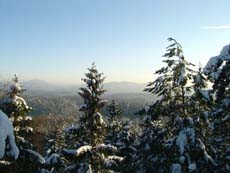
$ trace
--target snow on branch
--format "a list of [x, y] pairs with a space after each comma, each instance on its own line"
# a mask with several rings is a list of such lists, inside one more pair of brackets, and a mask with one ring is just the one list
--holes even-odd
[[44, 158], [37, 152], [33, 150], [27, 149], [25, 151], [26, 155], [30, 156], [29, 157], [31, 162], [32, 161], [35, 162], [39, 164], [45, 164], [46, 162]]
[[96, 150], [101, 151], [106, 151], [117, 152], [118, 151], [116, 147], [109, 144], [105, 145], [107, 144], [101, 144], [96, 146]]
[[220, 55], [210, 58], [210, 59], [206, 65], [203, 71], [204, 71], [204, 73], [208, 75], [213, 79], [217, 79], [222, 71], [222, 67], [224, 62], [230, 60], [230, 44], [224, 47], [220, 53]]
[[92, 146], [86, 145], [87, 146], [83, 146], [77, 149], [76, 152], [76, 156], [79, 156], [86, 153], [91, 151], [92, 150]]

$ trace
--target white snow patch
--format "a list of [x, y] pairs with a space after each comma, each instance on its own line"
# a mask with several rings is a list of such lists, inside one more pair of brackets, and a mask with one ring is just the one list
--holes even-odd
[[33, 150], [27, 149], [28, 150], [24, 150], [29, 154], [30, 154], [30, 157], [31, 161], [34, 161], [40, 164], [45, 164], [46, 162], [44, 158], [37, 152]]
[[198, 138], [197, 141], [199, 142], [199, 146], [201, 150], [205, 150], [205, 148], [206, 148], [204, 144], [200, 138]]
[[230, 166], [227, 162], [226, 166], [226, 170], [230, 171]]
[[179, 77], [177, 81], [178, 84], [182, 84], [180, 83], [183, 82], [185, 80], [186, 76], [186, 64], [184, 63], [182, 63], [182, 65]]
[[193, 128], [183, 128], [179, 133], [178, 137], [177, 138], [176, 143], [179, 149], [181, 155], [183, 155], [184, 152], [187, 144], [188, 144], [188, 139], [190, 139], [193, 144], [195, 141], [195, 132]]
[[108, 101], [106, 100], [100, 100], [98, 103], [98, 107], [102, 107], [106, 105]]
[[16, 105], [17, 106], [22, 106], [26, 109], [32, 109], [32, 108], [28, 106], [26, 102], [23, 98], [16, 95], [12, 96], [11, 96], [7, 98], [2, 101], [3, 105], [5, 103], [11, 103]]
[[194, 171], [197, 169], [197, 166], [195, 162], [191, 163], [190, 163], [188, 167], [189, 171], [189, 172]]
[[185, 156], [181, 156], [179, 157], [179, 161], [182, 165], [183, 164], [185, 160]]
[[24, 127], [24, 128], [27, 133], [32, 132], [33, 132], [33, 128], [28, 126]]
[[113, 152], [117, 152], [117, 148], [114, 146], [110, 144], [106, 145], [107, 144], [99, 144], [101, 145], [97, 145], [96, 148], [98, 150], [105, 150], [103, 151], [108, 150]]
[[105, 123], [102, 116], [99, 112], [96, 112], [93, 116], [94, 120], [94, 124], [97, 125], [104, 125]]
[[11, 84], [10, 89], [11, 93], [13, 91], [18, 91], [18, 92], [22, 91], [21, 85], [18, 83], [14, 83], [12, 84]]
[[7, 137], [9, 140], [10, 149], [9, 153], [11, 157], [12, 157], [16, 160], [18, 158], [19, 152], [18, 147], [16, 145], [14, 135], [13, 128], [12, 124], [7, 116], [0, 110], [0, 158], [1, 160], [4, 156], [5, 155], [6, 141]]
[[150, 108], [151, 107], [146, 105], [144, 108], [146, 115], [148, 114]]
[[185, 133], [184, 130], [182, 130], [179, 132], [179, 136], [177, 138], [176, 143], [179, 148], [180, 154], [182, 155], [184, 153], [185, 147], [187, 144], [187, 138]]
[[32, 121], [32, 117], [30, 116], [26, 116], [25, 119], [27, 121]]
[[180, 169], [182, 169], [180, 164], [176, 163], [175, 163], [171, 165], [171, 172], [174, 173], [181, 173], [182, 170]]
[[18, 116], [17, 121], [19, 121], [19, 122], [23, 120], [23, 117], [22, 116]]
[[81, 147], [76, 150], [76, 156], [78, 156], [83, 154], [87, 152], [92, 150], [92, 146], [86, 145], [87, 146], [83, 146]]
[[204, 157], [206, 161], [210, 161], [213, 165], [217, 166], [217, 165], [213, 159], [207, 152], [208, 151], [204, 150]]
[[51, 154], [46, 160], [46, 164], [49, 164], [54, 165], [52, 164], [57, 164], [60, 157], [60, 155], [55, 153]]
[[226, 121], [226, 120], [230, 119], [230, 115], [229, 114], [225, 116], [222, 120], [222, 121]]
[[221, 63], [222, 65], [224, 61], [230, 60], [230, 44], [223, 47], [223, 48], [221, 52], [220, 51], [220, 55], [210, 58], [210, 59], [206, 65], [203, 71], [204, 71], [205, 74], [209, 74], [213, 79], [217, 79], [222, 70]]
[[108, 159], [110, 160], [114, 160], [120, 162], [121, 162], [125, 159], [123, 157], [115, 156], [108, 156]]
[[80, 111], [85, 110], [87, 110], [88, 106], [85, 104], [84, 104], [80, 106], [79, 109]]

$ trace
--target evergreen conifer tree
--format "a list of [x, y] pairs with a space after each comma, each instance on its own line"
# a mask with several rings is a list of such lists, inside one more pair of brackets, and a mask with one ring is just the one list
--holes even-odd
[[125, 159], [124, 160], [120, 166], [119, 164], [119, 171], [122, 172], [125, 170], [128, 172], [134, 172], [134, 159], [136, 155], [136, 150], [134, 146], [135, 145], [135, 141], [136, 135], [129, 122], [127, 121], [122, 120], [121, 116], [122, 112], [118, 103], [114, 100], [112, 100], [110, 104], [107, 106], [107, 110], [109, 114], [108, 117], [108, 133], [106, 137], [106, 143], [111, 144], [117, 147], [119, 151], [119, 156], [123, 157]]
[[110, 104], [107, 106], [107, 110], [109, 113], [109, 122], [111, 122], [115, 121], [121, 117], [118, 116], [120, 116], [122, 112], [121, 111], [119, 104], [114, 100], [112, 100]]
[[208, 75], [209, 79], [213, 82], [213, 88], [212, 92], [214, 96], [215, 105], [211, 113], [212, 113], [213, 122], [212, 127], [213, 127], [213, 131], [211, 139], [214, 146], [215, 155], [218, 162], [218, 168], [219, 172], [230, 172], [230, 156], [229, 158], [230, 152], [230, 118], [229, 113], [230, 109], [230, 77], [229, 79], [230, 73], [230, 45], [226, 45], [222, 50], [219, 55], [211, 58], [210, 59], [204, 69], [204, 72]]
[[[63, 172], [64, 169], [66, 165], [66, 161], [62, 153], [62, 149], [66, 146], [63, 132], [63, 129], [58, 126], [58, 119], [55, 119], [55, 117], [51, 116], [48, 118], [53, 120], [50, 120], [51, 131], [49, 133], [46, 137], [45, 154], [44, 158], [46, 162], [45, 165], [45, 167], [41, 170], [44, 171], [55, 173], [58, 173]], [[59, 121], [65, 121], [61, 119], [60, 119]]]
[[[143, 133], [143, 141], [140, 143], [145, 146], [141, 148], [145, 151], [151, 151], [149, 155], [143, 155], [142, 159], [147, 161], [147, 165], [143, 166], [149, 171], [162, 172], [170, 170], [170, 172], [186, 172], [210, 170], [212, 169], [210, 167], [203, 169], [200, 160], [204, 161], [208, 165], [217, 165], [208, 153], [203, 142], [197, 133], [197, 128], [194, 122], [194, 114], [191, 114], [191, 97], [193, 89], [192, 85], [191, 85], [194, 74], [193, 67], [194, 65], [186, 61], [180, 44], [170, 37], [169, 39], [172, 43], [167, 47], [167, 51], [164, 56], [168, 59], [163, 61], [168, 65], [155, 72], [158, 76], [154, 82], [149, 83], [145, 91], [152, 93], [158, 96], [158, 100], [152, 105], [149, 108], [146, 112], [145, 122], [147, 121], [146, 127]], [[202, 131], [202, 127], [200, 127], [198, 131]], [[200, 153], [200, 155], [194, 155], [194, 153]]]
[[86, 84], [86, 87], [84, 87], [80, 88], [79, 95], [83, 98], [84, 102], [84, 106], [83, 104], [80, 109], [83, 113], [84, 112], [80, 118], [80, 122], [85, 126], [85, 135], [87, 143], [93, 146], [97, 146], [96, 145], [101, 143], [104, 141], [105, 133], [105, 123], [101, 114], [100, 113], [100, 109], [105, 106], [105, 105], [107, 101], [103, 99], [102, 100], [100, 96], [104, 94], [106, 90], [104, 89], [103, 88], [102, 84], [105, 79], [103, 75], [103, 73], [99, 73], [96, 68], [95, 64], [93, 64], [91, 68], [88, 68], [89, 72], [85, 74], [86, 78], [82, 79]]
[[77, 148], [73, 149], [64, 149], [64, 153], [69, 160], [72, 166], [66, 167], [66, 171], [72, 172], [76, 171], [81, 172], [106, 172], [106, 170], [117, 169], [117, 163], [122, 161], [124, 158], [112, 155], [117, 152], [117, 148], [109, 144], [104, 144], [105, 140], [106, 132], [106, 125], [100, 112], [100, 109], [105, 106], [106, 100], [102, 99], [101, 97], [105, 92], [102, 85], [105, 78], [101, 72], [100, 74], [96, 68], [95, 64], [92, 64], [91, 68], [88, 68], [88, 72], [85, 74], [86, 78], [82, 79], [85, 83], [87, 87], [80, 87], [79, 95], [84, 99], [84, 104], [80, 107], [80, 111], [82, 111], [77, 128], [74, 130], [78, 137], [77, 143], [76, 144]]
[[[208, 83], [210, 83], [210, 82], [202, 71], [202, 69], [200, 66], [199, 69], [194, 76], [193, 81], [193, 94], [192, 94], [190, 103], [191, 105], [191, 109], [189, 113], [192, 115], [198, 127], [203, 129], [201, 134], [203, 137], [209, 137], [211, 134], [212, 119], [211, 118], [211, 112], [214, 105], [212, 96], [211, 91], [208, 87]], [[208, 139], [203, 139], [203, 141], [207, 140]]]
[[32, 117], [28, 115], [28, 114], [32, 108], [28, 106], [22, 95], [24, 91], [21, 86], [17, 75], [15, 75], [12, 81], [12, 85], [10, 86], [10, 90], [7, 96], [1, 102], [1, 106], [3, 111], [6, 113], [13, 123], [15, 136], [17, 145], [20, 151], [20, 154], [18, 159], [14, 166], [11, 166], [14, 172], [18, 172], [29, 173], [39, 169], [42, 164], [44, 164], [44, 160], [42, 156], [38, 153], [35, 151], [35, 147], [29, 142], [30, 138], [33, 133], [33, 129], [34, 128], [30, 127], [30, 122], [32, 121]]

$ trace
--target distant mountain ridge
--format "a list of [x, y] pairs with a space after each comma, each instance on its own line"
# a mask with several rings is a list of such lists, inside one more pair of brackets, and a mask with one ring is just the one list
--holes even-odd
[[[35, 95], [46, 94], [50, 93], [52, 95], [70, 95], [75, 94], [77, 93], [79, 88], [85, 85], [81, 84], [77, 85], [72, 85], [68, 84], [64, 85], [53, 84], [42, 80], [38, 80], [36, 79], [34, 80], [22, 81], [22, 86], [31, 94]], [[105, 93], [109, 94], [120, 93], [142, 93], [144, 88], [146, 87], [146, 84], [142, 83], [138, 83], [132, 82], [123, 81], [121, 82], [110, 82], [104, 83], [104, 88], [108, 91]]]
[[[22, 86], [26, 91], [24, 94], [24, 96], [27, 101], [29, 105], [33, 107], [31, 115], [35, 116], [40, 115], [50, 115], [48, 114], [57, 115], [62, 115], [67, 116], [76, 114], [79, 106], [83, 104], [82, 98], [78, 94], [79, 88], [85, 85], [60, 85], [54, 84], [41, 80], [29, 80], [27, 81], [21, 81]], [[127, 82], [109, 82], [104, 84], [104, 88], [108, 91], [102, 97], [110, 102], [113, 99], [117, 100], [121, 107], [123, 114], [127, 117], [137, 118], [133, 115], [146, 105], [154, 101], [156, 97], [148, 93], [143, 92], [143, 89], [147, 86], [143, 83]], [[0, 83], [0, 88], [1, 86], [4, 92], [8, 89], [11, 82], [4, 81]], [[106, 114], [106, 110], [103, 108], [103, 114]]]

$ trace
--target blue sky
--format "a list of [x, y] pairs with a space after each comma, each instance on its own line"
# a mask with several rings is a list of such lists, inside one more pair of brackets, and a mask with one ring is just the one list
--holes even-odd
[[173, 37], [179, 41], [183, 46], [185, 54], [188, 60], [197, 64], [200, 62], [204, 65], [210, 57], [218, 54], [223, 46], [230, 43], [230, 15], [229, 10], [230, 4], [229, 0], [139, 0], [19, 0], [0, 0], [0, 78], [9, 78], [16, 72], [23, 80], [34, 79], [41, 79], [52, 82], [59, 83], [79, 83], [87, 68], [94, 62], [96, 62], [97, 67], [107, 75], [107, 81], [120, 81], [147, 82], [153, 80], [153, 72], [162, 66], [162, 56], [165, 52], [165, 48], [168, 44], [167, 37]]

